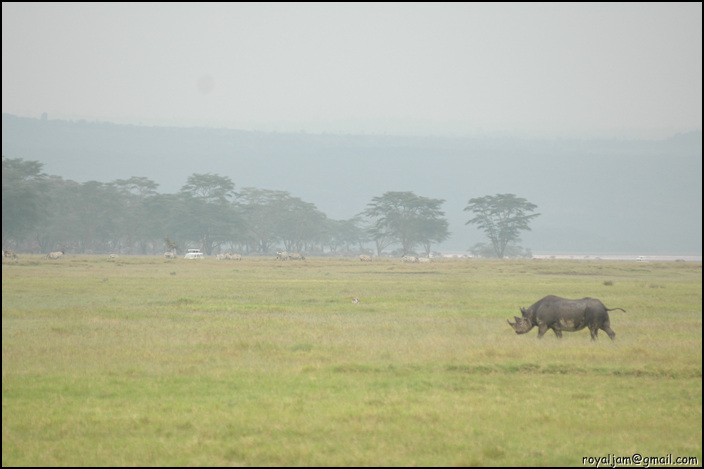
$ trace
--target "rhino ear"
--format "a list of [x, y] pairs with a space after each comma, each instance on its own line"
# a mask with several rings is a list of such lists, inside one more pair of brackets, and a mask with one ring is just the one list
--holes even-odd
[[521, 307], [520, 310], [523, 316], [526, 316], [527, 314], [527, 310], [526, 312], [525, 308]]

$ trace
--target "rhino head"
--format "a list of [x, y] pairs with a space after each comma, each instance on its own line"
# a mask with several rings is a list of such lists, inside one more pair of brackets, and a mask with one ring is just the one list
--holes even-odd
[[515, 321], [516, 322], [512, 323], [507, 319], [508, 324], [512, 327], [517, 334], [524, 334], [530, 331], [533, 327], [533, 323], [529, 320], [522, 317], [518, 317], [514, 316]]

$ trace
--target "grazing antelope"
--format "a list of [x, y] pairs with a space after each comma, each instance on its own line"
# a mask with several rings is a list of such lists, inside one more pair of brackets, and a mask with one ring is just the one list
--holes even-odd
[[62, 250], [60, 251], [51, 252], [46, 255], [46, 259], [55, 260], [59, 259], [66, 253]]
[[276, 256], [276, 260], [280, 260], [285, 261], [289, 259], [289, 254], [286, 252], [288, 251], [277, 251]]
[[2, 255], [3, 259], [10, 259], [14, 261], [15, 263], [18, 262], [18, 257], [14, 251], [10, 250], [2, 250]]

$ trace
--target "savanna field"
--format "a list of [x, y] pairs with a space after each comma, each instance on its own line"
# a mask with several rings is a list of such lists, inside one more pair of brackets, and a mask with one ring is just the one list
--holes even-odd
[[[702, 462], [702, 262], [642, 262], [587, 260], [438, 260], [429, 264], [404, 264], [398, 259], [373, 260], [316, 258], [287, 262], [245, 256], [241, 262], [137, 257], [67, 256], [56, 261], [28, 255], [2, 266], [2, 464], [6, 466], [582, 466], [587, 457], [693, 457]], [[505, 321], [549, 293], [569, 298], [597, 297], [609, 308], [627, 309], [609, 312], [615, 343], [602, 330], [594, 343], [586, 329], [557, 339], [551, 330], [539, 341], [536, 329], [518, 337]]]

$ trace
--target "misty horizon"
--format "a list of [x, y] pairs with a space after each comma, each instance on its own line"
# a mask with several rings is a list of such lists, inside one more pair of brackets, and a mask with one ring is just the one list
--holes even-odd
[[80, 181], [148, 177], [170, 194], [177, 191], [191, 173], [228, 175], [237, 186], [281, 190], [313, 203], [332, 219], [346, 219], [361, 211], [371, 198], [389, 191], [411, 191], [420, 196], [443, 199], [452, 237], [443, 248], [462, 252], [484, 238], [466, 223], [463, 209], [470, 198], [499, 193], [513, 193], [538, 205], [541, 214], [520, 244], [535, 251], [701, 252], [702, 3], [491, 3], [380, 3], [376, 4], [290, 3], [64, 4], [3, 2], [3, 156], [45, 162], [45, 172]]
[[509, 192], [536, 204], [541, 215], [521, 237], [520, 245], [535, 252], [572, 253], [701, 254], [701, 132], [680, 134], [661, 141], [635, 140], [575, 140], [421, 137], [254, 132], [223, 129], [150, 127], [93, 122], [31, 119], [3, 114], [3, 157], [43, 162], [45, 173], [80, 182], [94, 181], [105, 182], [143, 176], [159, 184], [158, 193], [177, 193], [191, 174], [214, 174], [230, 177], [237, 191], [247, 187], [284, 191], [314, 205], [331, 219], [346, 220], [363, 211], [372, 198], [389, 191], [410, 191], [419, 196], [446, 200], [442, 207], [450, 226], [451, 238], [437, 247], [440, 251], [467, 252], [472, 245], [486, 240], [483, 234], [465, 224], [469, 217], [463, 210], [470, 198]]
[[32, 4], [3, 2], [3, 112], [23, 117], [39, 117], [46, 112], [50, 119], [99, 121], [145, 126], [208, 127], [260, 131], [421, 136], [504, 136], [551, 138], [621, 138], [656, 139], [702, 129], [701, 3], [591, 4], [438, 4], [418, 3], [368, 4], [194, 4]]

